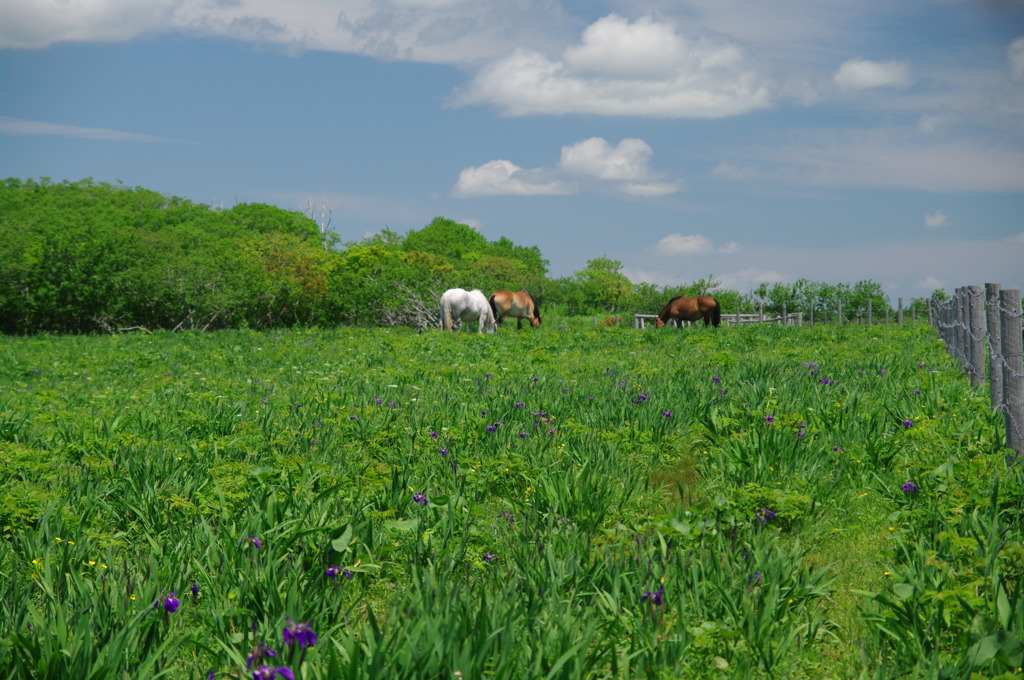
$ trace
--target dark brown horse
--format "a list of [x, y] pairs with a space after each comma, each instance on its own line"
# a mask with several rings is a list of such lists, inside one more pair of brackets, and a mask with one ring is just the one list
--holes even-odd
[[669, 319], [674, 319], [678, 322], [685, 321], [695, 321], [702, 318], [705, 326], [711, 325], [718, 327], [721, 322], [721, 308], [716, 299], [710, 296], [700, 296], [696, 298], [688, 298], [680, 296], [671, 299], [663, 309], [656, 320], [656, 328], [663, 328]]
[[522, 329], [522, 319], [528, 319], [533, 327], [541, 326], [541, 316], [538, 304], [531, 294], [526, 291], [513, 292], [503, 289], [494, 292], [488, 299], [498, 325], [502, 324], [506, 316], [517, 318], [517, 328]]

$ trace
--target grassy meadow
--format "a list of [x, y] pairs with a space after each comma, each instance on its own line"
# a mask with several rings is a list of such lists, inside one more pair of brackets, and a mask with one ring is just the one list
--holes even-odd
[[0, 679], [45, 678], [683, 678], [1018, 678], [1024, 657], [1024, 537], [1021, 465], [1008, 465], [1000, 416], [968, 384], [929, 327], [740, 327], [637, 330], [554, 323], [518, 332], [509, 324], [495, 336], [374, 329], [0, 337]]

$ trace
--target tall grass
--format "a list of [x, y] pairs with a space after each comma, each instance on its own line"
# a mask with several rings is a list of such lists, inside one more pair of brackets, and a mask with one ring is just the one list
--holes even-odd
[[757, 327], [647, 331], [554, 325], [489, 337], [382, 329], [138, 336], [2, 338], [0, 346], [0, 674], [2, 678], [269, 676], [315, 678], [555, 678], [996, 677], [1017, 672], [1024, 659], [1024, 616], [1021, 471], [1005, 463], [1000, 420], [958, 374], [929, 329]]

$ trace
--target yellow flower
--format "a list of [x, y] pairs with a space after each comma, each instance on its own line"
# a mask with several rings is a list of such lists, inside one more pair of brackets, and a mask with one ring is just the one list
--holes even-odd
[[895, 528], [894, 526], [889, 526], [887, 531], [894, 532]]
[[883, 572], [885, 576], [890, 576], [891, 574], [891, 572], [887, 570]]
[[59, 536], [55, 538], [56, 543], [57, 542], [61, 542], [64, 540]]
[[870, 494], [868, 493], [870, 492], [866, 492], [859, 495], [858, 498], [862, 498]]
[[136, 596], [133, 592], [131, 595], [130, 593], [130, 600], [134, 601], [135, 599], [136, 601]]
[[89, 560], [88, 563], [89, 566], [94, 566], [96, 565], [96, 561], [94, 560]]
[[42, 564], [42, 560], [38, 558], [36, 558], [32, 560], [32, 564], [37, 566], [41, 566]]

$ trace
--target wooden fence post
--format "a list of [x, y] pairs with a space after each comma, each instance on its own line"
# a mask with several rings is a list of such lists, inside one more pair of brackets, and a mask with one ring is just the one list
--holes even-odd
[[787, 311], [787, 306], [784, 301], [782, 304], [782, 325], [789, 325], [789, 321]]
[[870, 297], [867, 302], [867, 323], [868, 327], [873, 325], [872, 320], [873, 322], [872, 315], [872, 302]]
[[1018, 453], [1024, 453], [1024, 377], [1022, 365], [1022, 342], [1021, 294], [1019, 289], [1000, 290], [999, 296], [1001, 311], [1001, 337], [1003, 366], [1003, 397], [1005, 426], [1007, 439], [1006, 445]]
[[903, 297], [898, 298], [898, 303], [897, 322], [899, 327], [903, 327], [904, 323], [904, 314]]
[[759, 322], [763, 322], [764, 320], [763, 303], [759, 302], [758, 305], [758, 312]]
[[986, 323], [988, 342], [989, 364], [988, 368], [990, 399], [993, 410], [1001, 411], [1003, 391], [1001, 358], [1002, 354], [1001, 333], [1001, 326], [999, 310], [999, 292], [1002, 284], [992, 283], [985, 283], [985, 299]]
[[842, 300], [838, 298], [837, 303], [837, 325], [843, 325], [842, 306]]
[[967, 300], [969, 313], [968, 320], [969, 350], [969, 375], [972, 386], [976, 388], [980, 387], [985, 380], [985, 369], [984, 364], [985, 316], [983, 306], [982, 288], [978, 286], [967, 286]]

